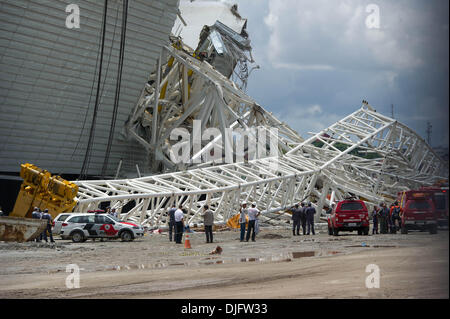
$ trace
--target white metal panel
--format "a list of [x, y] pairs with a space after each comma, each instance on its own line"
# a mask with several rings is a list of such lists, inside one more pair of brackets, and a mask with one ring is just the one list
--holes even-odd
[[[104, 1], [86, 0], [77, 2], [80, 8], [80, 29], [67, 29], [65, 25], [67, 14], [64, 8], [73, 1], [4, 0], [0, 6], [0, 172], [18, 172], [21, 163], [29, 162], [56, 173], [76, 174], [80, 171], [86, 147], [95, 99], [96, 85], [96, 60], [100, 40]], [[135, 172], [135, 164], [143, 166], [144, 153], [138, 144], [122, 140], [120, 134], [122, 127], [139, 96], [143, 85], [147, 81], [149, 72], [153, 69], [161, 46], [168, 44], [168, 37], [175, 20], [179, 0], [129, 1], [127, 32], [122, 79], [121, 93], [114, 138], [107, 174], [114, 174], [120, 159], [123, 159], [122, 169]], [[90, 176], [100, 173], [105, 153], [114, 101], [116, 76], [120, 44], [122, 1], [109, 0], [101, 88], [102, 92], [89, 171]]]

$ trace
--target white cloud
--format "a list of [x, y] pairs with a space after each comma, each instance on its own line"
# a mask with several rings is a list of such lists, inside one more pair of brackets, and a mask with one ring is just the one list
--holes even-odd
[[403, 69], [414, 68], [422, 65], [423, 61], [415, 48], [416, 42], [412, 41], [417, 12], [403, 8], [401, 3], [383, 0], [379, 1], [381, 29], [367, 29], [365, 22], [368, 15], [365, 10], [367, 4], [359, 0], [337, 0], [333, 1], [325, 0], [270, 0], [269, 5], [269, 11], [264, 18], [264, 22], [270, 32], [267, 50], [268, 59], [274, 67], [291, 66], [296, 70], [331, 70], [337, 68], [350, 68], [354, 67], [374, 69], [378, 68], [397, 69]]
[[344, 116], [329, 112], [324, 112], [323, 108], [317, 104], [306, 106], [296, 105], [284, 108], [276, 113], [277, 118], [286, 123], [295, 130], [300, 133], [302, 137], [306, 138], [309, 137], [308, 133], [317, 133], [330, 126], [344, 117]]
[[334, 70], [334, 67], [330, 65], [310, 64], [308, 65], [295, 63], [291, 63], [273, 62], [273, 67], [277, 69], [299, 70]]

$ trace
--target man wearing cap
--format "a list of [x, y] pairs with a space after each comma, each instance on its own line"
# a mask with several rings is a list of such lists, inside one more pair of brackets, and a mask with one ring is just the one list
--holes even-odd
[[300, 216], [302, 212], [302, 210], [299, 206], [299, 204], [295, 204], [294, 208], [292, 210], [291, 208], [292, 215], [293, 227], [292, 232], [293, 230], [293, 236], [295, 236], [297, 231], [297, 235], [300, 235], [300, 233], [299, 233], [301, 221]]
[[45, 209], [42, 215], [42, 219], [46, 219], [47, 221], [47, 226], [45, 230], [43, 231], [42, 235], [45, 242], [48, 242], [47, 237], [47, 230], [49, 233], [51, 242], [54, 243], [54, 240], [52, 234], [52, 218], [49, 212], [48, 213], [48, 209]]
[[182, 205], [179, 205], [179, 208], [175, 211], [174, 215], [176, 227], [175, 232], [175, 241], [177, 244], [181, 244], [182, 243], [182, 239], [184, 224], [184, 216], [183, 209]]
[[240, 210], [240, 216], [239, 220], [240, 226], [240, 241], [243, 242], [244, 240], [245, 233], [246, 227], [246, 218], [248, 214], [247, 203], [245, 202], [243, 202], [241, 207]]
[[306, 226], [307, 220], [306, 213], [307, 207], [305, 207], [305, 203], [303, 202], [302, 202], [299, 209], [300, 211], [300, 221], [303, 233], [303, 235], [306, 235]]
[[312, 207], [312, 205], [309, 201], [308, 206], [306, 209], [307, 230], [307, 235], [310, 235], [310, 231], [312, 231], [312, 235], [315, 235], [314, 224], [314, 216], [316, 213], [316, 211], [314, 207]]

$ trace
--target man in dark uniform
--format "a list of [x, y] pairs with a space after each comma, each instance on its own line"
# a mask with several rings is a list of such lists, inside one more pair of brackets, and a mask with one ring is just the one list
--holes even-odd
[[300, 214], [300, 222], [302, 227], [303, 235], [306, 235], [306, 225], [307, 221], [306, 212], [307, 207], [305, 207], [305, 203], [302, 202], [301, 204], [300, 211], [299, 216]]
[[49, 232], [50, 240], [53, 244], [54, 242], [54, 240], [52, 234], [52, 218], [49, 212], [48, 213], [48, 209], [45, 209], [42, 215], [42, 219], [46, 219], [47, 221], [47, 226], [46, 230], [43, 231], [42, 235], [45, 242], [48, 242], [47, 237], [47, 231]]
[[295, 236], [297, 231], [297, 235], [300, 235], [299, 231], [300, 229], [300, 225], [301, 221], [300, 216], [302, 212], [302, 211], [298, 204], [297, 203], [291, 211], [292, 212], [293, 230], [293, 236]]
[[311, 203], [308, 203], [308, 207], [306, 208], [306, 212], [307, 230], [307, 235], [310, 235], [310, 230], [312, 233], [312, 235], [315, 235], [314, 226], [314, 216], [316, 213], [316, 211], [314, 207], [313, 208]]
[[380, 233], [383, 234], [387, 234], [388, 232], [388, 225], [389, 213], [389, 209], [387, 208], [385, 203], [381, 203], [381, 208], [379, 212], [380, 224]]
[[169, 223], [169, 240], [172, 241], [172, 234], [175, 234], [176, 232], [176, 228], [175, 230], [176, 225], [175, 220], [175, 211], [177, 210], [176, 207], [175, 203], [173, 203], [171, 208], [168, 211]]

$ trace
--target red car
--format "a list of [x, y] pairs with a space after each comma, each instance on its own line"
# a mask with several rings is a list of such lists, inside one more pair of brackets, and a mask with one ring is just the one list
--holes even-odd
[[436, 211], [433, 199], [433, 195], [427, 192], [420, 190], [412, 190], [410, 191], [402, 192], [398, 193], [398, 198], [402, 211], [401, 222], [402, 220], [401, 231], [402, 234], [407, 234], [409, 230], [428, 230], [430, 234], [437, 234], [437, 220]]
[[328, 218], [328, 231], [330, 235], [338, 236], [340, 231], [358, 231], [358, 235], [369, 235], [369, 221], [368, 210], [364, 202], [360, 200], [350, 199], [342, 201], [338, 202], [336, 206]]

